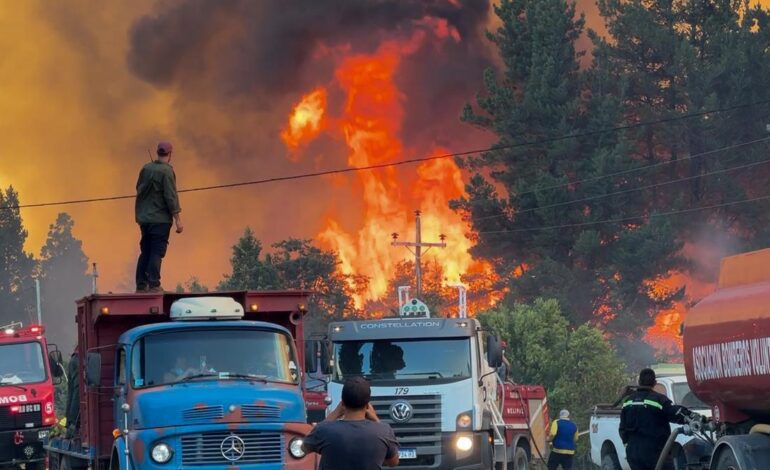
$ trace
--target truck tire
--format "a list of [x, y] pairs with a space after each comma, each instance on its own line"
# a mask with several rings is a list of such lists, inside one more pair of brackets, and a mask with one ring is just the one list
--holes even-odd
[[608, 452], [602, 457], [601, 464], [601, 470], [621, 470], [622, 468], [620, 465], [618, 458], [614, 450]]
[[713, 470], [739, 470], [740, 468], [736, 458], [732, 451], [729, 447], [725, 447], [720, 453], [715, 466]]
[[681, 446], [677, 445], [672, 449], [672, 454], [673, 466], [674, 470], [687, 470], [687, 465], [686, 457], [684, 451]]
[[517, 447], [513, 454], [513, 458], [511, 464], [509, 464], [509, 468], [516, 470], [529, 470], [529, 460], [528, 455], [526, 451], [523, 447], [517, 446]]

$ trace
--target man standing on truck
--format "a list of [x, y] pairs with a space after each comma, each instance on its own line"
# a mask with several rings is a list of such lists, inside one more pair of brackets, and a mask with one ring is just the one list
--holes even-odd
[[399, 447], [393, 430], [386, 424], [380, 422], [370, 402], [371, 390], [367, 381], [359, 376], [346, 380], [342, 390], [341, 402], [327, 417], [323, 422], [319, 423], [305, 439], [302, 447], [305, 452], [315, 452], [321, 455], [319, 470], [381, 470], [382, 466], [396, 467], [399, 462]]
[[548, 470], [557, 470], [560, 465], [562, 470], [571, 470], [576, 449], [576, 442], [578, 438], [578, 432], [577, 425], [569, 419], [570, 414], [568, 410], [562, 409], [559, 414], [559, 419], [552, 422], [549, 434], [547, 440], [552, 443], [552, 449], [548, 459]]
[[157, 149], [157, 159], [144, 165], [140, 172], [136, 187], [135, 218], [141, 229], [140, 254], [137, 264], [136, 275], [136, 292], [163, 292], [160, 283], [161, 264], [167, 249], [172, 220], [176, 223], [176, 233], [182, 233], [183, 227], [180, 216], [181, 209], [178, 198], [175, 174], [170, 162], [173, 146], [168, 142], [159, 142]]
[[628, 464], [632, 470], [653, 470], [670, 434], [671, 430], [669, 423], [684, 423], [684, 418], [693, 414], [687, 408], [673, 404], [669, 398], [653, 390], [657, 382], [655, 372], [647, 367], [640, 372], [637, 390], [626, 398], [622, 406], [619, 429], [620, 438], [626, 446], [626, 453]]

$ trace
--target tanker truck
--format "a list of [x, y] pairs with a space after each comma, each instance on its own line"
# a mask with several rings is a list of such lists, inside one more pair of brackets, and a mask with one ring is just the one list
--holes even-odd
[[[713, 422], [704, 427], [713, 431], [714, 445], [710, 455], [705, 455], [700, 467], [688, 466], [688, 468], [708, 468], [712, 470], [735, 470], [770, 469], [770, 248], [729, 257], [722, 259], [717, 290], [702, 300], [688, 313], [683, 328], [684, 359], [687, 378], [691, 390], [712, 409]], [[703, 431], [697, 423], [683, 427], [685, 431]]]

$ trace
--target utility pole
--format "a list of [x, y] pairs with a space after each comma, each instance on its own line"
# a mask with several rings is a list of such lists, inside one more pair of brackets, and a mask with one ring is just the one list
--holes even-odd
[[[422, 279], [421, 258], [423, 254], [422, 248], [426, 248], [425, 253], [432, 247], [446, 248], [445, 240], [446, 236], [442, 234], [439, 236], [440, 242], [423, 242], [421, 231], [421, 211], [415, 210], [416, 222], [416, 238], [414, 242], [403, 241], [405, 242], [398, 241], [398, 233], [392, 233], [392, 246], [401, 246], [405, 247], [411, 251], [415, 256], [416, 286], [416, 298], [420, 299], [422, 296]], [[414, 247], [414, 252], [410, 249]]]
[[40, 287], [40, 280], [35, 278], [36, 302], [36, 306], [37, 320], [38, 324], [42, 324], [41, 300]]

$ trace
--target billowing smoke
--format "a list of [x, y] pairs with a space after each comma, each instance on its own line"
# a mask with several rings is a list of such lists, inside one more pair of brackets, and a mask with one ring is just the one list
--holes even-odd
[[[458, 117], [462, 103], [472, 98], [478, 87], [481, 71], [490, 64], [484, 31], [490, 14], [490, 0], [338, 0], [334, 1], [232, 0], [217, 1], [192, 0], [184, 2], [158, 3], [156, 11], [137, 20], [131, 29], [127, 61], [131, 70], [138, 77], [159, 88], [173, 90], [179, 98], [178, 109], [188, 115], [196, 109], [189, 101], [203, 102], [227, 113], [248, 115], [278, 109], [280, 116], [285, 116], [290, 104], [315, 85], [325, 84], [333, 77], [335, 52], [370, 53], [389, 38], [409, 36], [419, 29], [443, 28], [455, 36], [440, 42], [425, 41], [403, 64], [398, 79], [405, 96], [408, 117], [404, 129], [407, 142], [421, 143], [445, 140], [459, 126]], [[249, 147], [240, 147], [234, 138], [206, 149], [208, 154], [230, 155], [238, 159], [249, 153]], [[214, 142], [204, 136], [211, 128], [181, 125], [182, 131], [201, 145], [210, 145]]]

